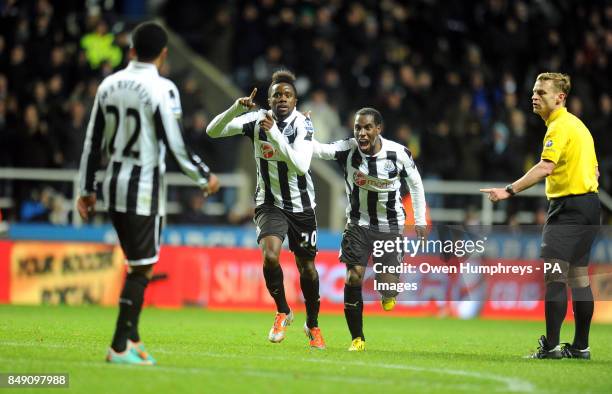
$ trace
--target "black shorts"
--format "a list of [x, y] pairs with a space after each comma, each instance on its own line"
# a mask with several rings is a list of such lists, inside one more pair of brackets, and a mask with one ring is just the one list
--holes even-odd
[[146, 216], [127, 213], [113, 212], [108, 212], [117, 234], [124, 254], [129, 265], [144, 265], [153, 264], [158, 261], [162, 226], [162, 221], [160, 216]]
[[256, 207], [254, 221], [257, 227], [257, 242], [259, 243], [262, 238], [271, 235], [276, 236], [284, 241], [285, 236], [288, 236], [290, 250], [298, 257], [311, 258], [315, 258], [317, 251], [316, 243], [317, 239], [317, 224], [314, 210], [310, 209], [300, 213], [295, 213], [287, 211], [273, 205], [264, 204]]
[[591, 248], [600, 228], [600, 202], [597, 193], [589, 193], [582, 195], [575, 195], [552, 199], [550, 203], [546, 222], [543, 231], [541, 250], [541, 257], [559, 259], [570, 263], [575, 266], [588, 266]]
[[376, 240], [380, 243], [390, 240], [395, 243], [395, 240], [403, 235], [396, 233], [386, 233], [374, 231], [354, 224], [349, 223], [346, 226], [342, 236], [340, 257], [340, 261], [346, 264], [358, 265], [366, 267], [370, 257], [372, 255], [374, 264], [380, 263], [384, 266], [398, 266], [403, 261], [403, 253], [396, 250], [389, 252], [384, 251], [381, 244], [377, 249], [383, 255], [379, 256], [373, 255]]

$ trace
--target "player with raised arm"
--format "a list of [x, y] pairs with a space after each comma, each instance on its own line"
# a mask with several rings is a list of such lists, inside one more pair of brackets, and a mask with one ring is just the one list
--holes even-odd
[[[365, 351], [365, 337], [363, 331], [363, 303], [362, 286], [364, 275], [375, 241], [394, 240], [402, 235], [406, 216], [403, 207], [400, 192], [401, 185], [408, 186], [412, 198], [416, 233], [422, 241], [425, 237], [426, 227], [424, 190], [420, 175], [409, 151], [403, 146], [380, 136], [383, 129], [383, 119], [378, 110], [371, 108], [363, 108], [356, 112], [354, 123], [354, 137], [328, 144], [322, 144], [314, 141], [313, 157], [328, 160], [335, 160], [343, 169], [347, 195], [349, 204], [346, 210], [347, 224], [342, 236], [340, 260], [346, 264], [347, 273], [344, 290], [344, 313], [352, 338], [352, 342], [349, 351]], [[373, 257], [375, 263], [381, 263], [385, 266], [401, 264], [402, 253], [397, 252], [385, 253], [381, 258]], [[387, 291], [382, 293], [382, 305], [384, 310], [391, 310], [395, 306], [397, 291]], [[382, 281], [392, 281], [398, 279], [388, 276]]]
[[165, 213], [164, 179], [166, 150], [170, 150], [184, 173], [197, 183], [205, 194], [215, 193], [219, 187], [218, 181], [199, 157], [191, 153], [184, 144], [181, 129], [182, 113], [178, 90], [173, 82], [160, 76], [158, 71], [167, 57], [167, 35], [164, 29], [155, 23], [148, 22], [138, 25], [133, 33], [131, 55], [133, 59], [126, 68], [105, 78], [98, 88], [86, 134], [80, 167], [80, 196], [78, 200], [78, 210], [81, 217], [86, 220], [95, 212], [96, 196], [95, 174], [100, 166], [102, 154], [109, 156], [103, 186], [104, 203], [117, 234], [129, 268], [119, 302], [119, 314], [111, 346], [108, 351], [106, 360], [110, 363], [152, 365], [156, 362], [139, 339], [138, 324], [146, 288], [152, 277], [154, 264], [158, 261], [163, 217]]
[[287, 328], [293, 320], [293, 313], [287, 303], [284, 290], [282, 270], [279, 257], [283, 240], [287, 235], [300, 275], [300, 283], [305, 302], [307, 318], [304, 328], [311, 347], [323, 349], [325, 344], [318, 325], [319, 302], [319, 279], [314, 262], [317, 250], [316, 243], [315, 193], [309, 169], [312, 156], [312, 142], [314, 130], [311, 121], [296, 110], [297, 92], [294, 84], [295, 76], [289, 71], [282, 70], [274, 73], [268, 91], [268, 100], [271, 110], [246, 111], [254, 109], [255, 88], [249, 97], [240, 98], [228, 109], [214, 118], [207, 128], [208, 135], [216, 138], [242, 134], [249, 137], [253, 143], [257, 174], [257, 185], [255, 193], [256, 210], [254, 220], [257, 226], [257, 241], [263, 253], [263, 273], [268, 291], [276, 303], [277, 313], [268, 337], [271, 342], [280, 343], [285, 337]]

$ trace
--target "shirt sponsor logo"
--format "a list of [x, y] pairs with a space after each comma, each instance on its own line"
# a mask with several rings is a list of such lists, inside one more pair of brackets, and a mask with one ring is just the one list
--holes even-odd
[[275, 153], [275, 149], [274, 148], [270, 143], [266, 142], [261, 142], [260, 145], [260, 149], [262, 154], [262, 158], [269, 159], [273, 157]]
[[362, 187], [366, 184], [367, 180], [365, 174], [359, 171], [358, 171], [353, 174], [353, 180], [356, 185], [360, 187]]
[[356, 171], [353, 175], [353, 180], [354, 184], [361, 188], [374, 191], [381, 192], [393, 190], [394, 185], [394, 181], [392, 180], [379, 179], [374, 177], [369, 176], [364, 173], [360, 171]]

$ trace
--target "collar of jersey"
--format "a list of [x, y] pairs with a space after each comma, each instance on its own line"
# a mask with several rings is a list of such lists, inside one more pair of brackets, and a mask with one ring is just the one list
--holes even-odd
[[132, 71], [141, 71], [152, 72], [156, 74], [154, 75], [159, 75], [157, 68], [154, 64], [150, 63], [142, 62], [135, 61], [133, 60], [129, 62], [127, 69], [131, 70]]
[[559, 107], [552, 112], [545, 123], [547, 127], [551, 123], [557, 119], [562, 115], [566, 113], [567, 111], [566, 107]]
[[[287, 125], [292, 121], [295, 116], [297, 116], [296, 111], [297, 113], [297, 108], [293, 108], [295, 109], [281, 122], [284, 122], [286, 126]], [[276, 123], [280, 123], [278, 120]], [[284, 130], [280, 130], [281, 132]]]

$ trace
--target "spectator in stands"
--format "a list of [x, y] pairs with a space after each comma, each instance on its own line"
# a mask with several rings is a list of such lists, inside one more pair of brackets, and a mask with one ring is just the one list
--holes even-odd
[[506, 124], [500, 122], [495, 122], [492, 127], [492, 137], [485, 149], [484, 155], [485, 169], [485, 180], [491, 180], [508, 179], [516, 177], [516, 174], [520, 172], [521, 168], [517, 164], [516, 156], [512, 149], [510, 142], [510, 132]]
[[122, 61], [122, 51], [114, 42], [115, 36], [108, 31], [108, 24], [102, 19], [100, 19], [97, 24], [94, 31], [83, 36], [80, 43], [85, 52], [86, 57], [92, 69], [97, 69], [105, 61], [109, 61], [113, 68], [120, 66]]
[[26, 61], [26, 56], [24, 48], [22, 45], [17, 45], [11, 50], [11, 54], [7, 74], [11, 76], [10, 81], [10, 89], [16, 92], [19, 98], [23, 95], [25, 87], [28, 81], [30, 68]]
[[34, 104], [30, 104], [25, 107], [23, 122], [20, 127], [21, 131], [17, 134], [17, 140], [15, 148], [18, 153], [16, 156], [16, 164], [22, 167], [39, 168], [46, 168], [55, 167], [61, 162], [61, 155], [55, 137], [50, 135], [47, 123], [40, 118], [38, 110]]
[[[440, 114], [448, 121], [450, 144], [456, 148], [473, 116], [480, 115], [483, 138], [491, 139], [492, 123], [503, 122], [510, 130], [509, 144], [521, 166], [540, 153], [533, 149], [541, 144], [536, 133], [527, 132], [523, 138], [515, 125], [515, 110], [523, 111], [524, 98], [531, 94], [531, 80], [542, 68], [568, 70], [573, 76], [572, 108], [581, 105], [584, 119], [591, 124], [602, 168], [601, 189], [612, 190], [612, 180], [605, 164], [612, 155], [612, 144], [604, 133], [610, 129], [609, 116], [601, 110], [600, 97], [612, 89], [611, 74], [612, 35], [610, 6], [603, 2], [566, 1], [562, 7], [543, 7], [539, 2], [475, 0], [472, 7], [462, 7], [437, 1], [424, 5], [420, 2], [391, 0], [353, 4], [347, 0], [328, 2], [250, 2], [239, 9], [234, 5], [191, 0], [190, 7], [174, 7], [169, 1], [163, 16], [181, 32], [197, 32], [197, 41], [201, 41], [202, 15], [216, 16], [225, 36], [241, 41], [228, 59], [229, 49], [215, 41], [218, 48], [209, 43], [196, 49], [208, 51], [223, 58], [219, 63], [243, 90], [250, 88], [261, 74], [266, 81], [272, 70], [282, 65], [292, 66], [314, 86], [322, 88], [342, 121], [352, 120], [351, 110], [371, 103], [375, 96], [382, 113], [393, 112], [398, 100], [400, 110], [395, 130], [408, 120], [416, 135], [421, 135], [424, 151], [429, 130], [435, 129]], [[128, 29], [110, 21], [122, 21], [107, 5], [83, 6], [82, 2], [61, 2], [61, 8], [48, 0], [3, 3], [0, 15], [0, 101], [4, 101], [7, 128], [14, 131], [24, 117], [24, 110], [31, 102], [33, 82], [38, 79], [46, 86], [46, 102], [36, 102], [39, 108], [47, 108], [48, 136], [56, 138], [62, 133], [61, 125], [69, 122], [69, 101], [80, 100], [89, 109], [92, 97], [86, 85], [96, 86], [101, 77], [127, 62]], [[378, 94], [380, 80], [393, 81], [400, 98]], [[292, 38], [300, 47], [281, 39], [279, 31], [290, 29]], [[525, 130], [541, 126], [538, 118], [527, 117]], [[185, 108], [186, 119], [201, 107], [196, 102], [192, 109]], [[487, 163], [483, 157], [478, 164], [482, 170]], [[466, 98], [471, 105], [457, 107]], [[92, 15], [85, 22], [82, 11]], [[99, 43], [103, 51], [92, 49]], [[465, 158], [466, 153], [454, 152]], [[572, 24], [562, 23], [571, 18]]]
[[85, 135], [87, 121], [86, 110], [83, 104], [79, 101], [74, 100], [68, 104], [69, 108], [68, 120], [61, 128], [58, 132], [62, 148], [63, 158], [63, 168], [78, 169]]
[[313, 122], [316, 126], [317, 140], [322, 143], [328, 143], [334, 141], [340, 140], [347, 137], [349, 135], [344, 134], [341, 128], [341, 120], [336, 110], [328, 103], [326, 94], [323, 89], [317, 88], [310, 94], [310, 100], [306, 101], [300, 108], [301, 111], [310, 111]]

